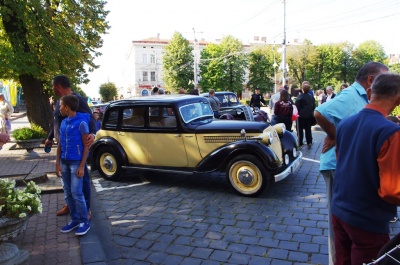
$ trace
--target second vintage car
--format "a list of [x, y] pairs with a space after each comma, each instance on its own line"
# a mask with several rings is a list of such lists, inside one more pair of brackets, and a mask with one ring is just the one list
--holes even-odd
[[124, 174], [124, 170], [129, 169], [140, 171], [169, 172], [184, 174], [209, 173], [217, 171], [225, 172], [229, 182], [235, 191], [245, 196], [256, 196], [269, 187], [274, 182], [282, 180], [299, 167], [301, 160], [302, 154], [298, 149], [296, 137], [285, 129], [283, 123], [271, 127], [268, 123], [219, 120], [213, 119], [213, 113], [206, 98], [199, 96], [179, 96], [165, 96], [143, 97], [116, 101], [109, 104], [104, 115], [101, 130], [97, 132], [95, 142], [91, 148], [91, 170], [97, 170], [105, 179], [115, 180]]

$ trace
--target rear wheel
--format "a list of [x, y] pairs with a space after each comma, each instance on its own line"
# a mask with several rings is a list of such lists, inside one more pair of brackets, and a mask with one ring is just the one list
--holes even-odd
[[256, 196], [264, 190], [264, 189], [269, 187], [270, 179], [269, 175], [265, 168], [259, 160], [255, 156], [251, 155], [240, 155], [233, 158], [229, 164], [227, 170], [227, 177], [232, 187], [239, 193], [244, 196]]
[[109, 180], [117, 180], [122, 174], [122, 161], [121, 156], [110, 147], [102, 147], [97, 153], [97, 157], [96, 155], [97, 161], [97, 169], [104, 179]]

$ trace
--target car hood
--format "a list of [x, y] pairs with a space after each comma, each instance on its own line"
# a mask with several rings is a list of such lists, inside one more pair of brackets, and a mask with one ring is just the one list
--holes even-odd
[[268, 127], [269, 125], [263, 122], [238, 121], [234, 120], [215, 120], [209, 123], [205, 124], [198, 125], [195, 130], [196, 134], [213, 133], [236, 133], [240, 134], [241, 130], [244, 129], [248, 133], [262, 133], [264, 129]]

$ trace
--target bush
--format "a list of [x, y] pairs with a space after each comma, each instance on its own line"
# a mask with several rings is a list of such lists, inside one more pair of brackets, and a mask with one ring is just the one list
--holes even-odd
[[15, 140], [25, 140], [38, 139], [42, 139], [46, 138], [47, 134], [42, 127], [32, 123], [31, 126], [32, 127], [27, 127], [19, 128], [14, 130], [12, 135]]

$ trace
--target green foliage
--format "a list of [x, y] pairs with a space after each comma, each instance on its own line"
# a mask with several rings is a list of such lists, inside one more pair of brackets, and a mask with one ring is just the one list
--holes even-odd
[[396, 73], [400, 74], [400, 63], [396, 63], [398, 64], [393, 64], [389, 66], [390, 70], [391, 71], [395, 73]]
[[179, 32], [175, 32], [169, 44], [165, 47], [165, 51], [163, 57], [163, 79], [167, 88], [167, 89], [178, 92], [179, 88], [183, 88], [186, 90], [193, 88], [193, 84], [194, 74], [193, 67], [194, 61], [192, 53], [193, 49], [189, 44], [189, 41], [184, 38]]
[[42, 139], [46, 138], [47, 134], [43, 129], [43, 128], [33, 123], [32, 122], [31, 127], [24, 127], [13, 130], [13, 138], [16, 140], [25, 140], [38, 139]]
[[0, 8], [0, 52], [2, 59], [0, 66], [0, 77], [17, 80], [21, 83], [25, 97], [29, 120], [47, 129], [52, 113], [47, 98], [52, 94], [51, 81], [54, 76], [61, 73], [69, 76], [73, 84], [88, 83], [86, 71], [91, 71], [99, 66], [94, 63], [95, 58], [101, 55], [97, 50], [103, 46], [102, 35], [107, 33], [109, 27], [106, 18], [109, 12], [105, 10], [106, 0], [90, 0], [70, 1], [66, 0], [56, 1], [8, 1], [1, 1]]
[[102, 99], [106, 102], [108, 102], [114, 100], [114, 97], [118, 97], [118, 92], [115, 84], [111, 82], [108, 83], [102, 84], [101, 84], [99, 89], [99, 93]]
[[400, 116], [400, 106], [397, 106], [392, 113], [392, 115], [396, 116], [396, 117]]
[[262, 93], [269, 92], [273, 91], [274, 87], [274, 80], [275, 78], [274, 73], [274, 56], [275, 58], [275, 62], [278, 61], [275, 66], [279, 65], [280, 56], [274, 55], [275, 51], [275, 47], [269, 45], [267, 46], [263, 46], [256, 49], [249, 53], [248, 58], [249, 77], [249, 81], [247, 84], [247, 88], [253, 89], [259, 87]]
[[354, 50], [353, 54], [353, 58], [355, 66], [358, 70], [364, 64], [371, 61], [375, 61], [385, 63], [387, 57], [384, 51], [383, 46], [376, 41], [372, 40], [370, 40], [362, 43]]
[[287, 47], [287, 58], [286, 60], [289, 67], [289, 71], [288, 76], [292, 78], [292, 83], [301, 84], [305, 80], [309, 80], [307, 81], [313, 82], [313, 75], [315, 68], [315, 62], [318, 55], [316, 48], [309, 40], [305, 40], [302, 45], [295, 45]]
[[39, 187], [33, 181], [29, 181], [26, 185], [26, 189], [16, 189], [15, 186], [16, 183], [15, 180], [4, 179], [0, 179], [0, 217], [17, 218], [23, 218], [29, 215], [37, 214], [42, 212], [41, 191]]
[[208, 44], [201, 54], [201, 61], [200, 65], [201, 75], [200, 85], [205, 92], [214, 89], [217, 91], [227, 91], [240, 92], [243, 90], [243, 86], [245, 71], [246, 66], [247, 68], [247, 59], [243, 52], [243, 46], [241, 42], [231, 36], [227, 36], [222, 39], [220, 44]]

